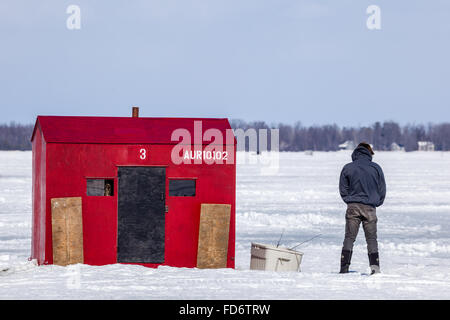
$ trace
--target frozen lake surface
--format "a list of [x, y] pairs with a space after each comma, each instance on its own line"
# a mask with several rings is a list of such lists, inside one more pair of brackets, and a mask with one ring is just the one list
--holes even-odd
[[[385, 204], [377, 210], [381, 273], [370, 277], [364, 235], [361, 229], [356, 242], [350, 269], [355, 272], [343, 275], [338, 274], [341, 247], [344, 233], [345, 205], [338, 194], [338, 182], [341, 167], [350, 160], [350, 152], [317, 152], [312, 155], [301, 153], [280, 153], [278, 170], [271, 171], [261, 164], [239, 164], [237, 172], [236, 243], [236, 269], [201, 270], [197, 269], [162, 267], [151, 269], [134, 265], [111, 265], [99, 267], [78, 265], [68, 267], [52, 266], [35, 266], [33, 262], [27, 260], [30, 254], [31, 228], [31, 152], [0, 152], [0, 271], [0, 292], [0, 299], [450, 299], [450, 153], [432, 152], [377, 152], [373, 160], [382, 166], [386, 176], [387, 194]], [[281, 246], [291, 247], [318, 234], [322, 236], [299, 247], [304, 254], [300, 273], [290, 272], [278, 273], [249, 270], [251, 241], [275, 245], [284, 229]]]

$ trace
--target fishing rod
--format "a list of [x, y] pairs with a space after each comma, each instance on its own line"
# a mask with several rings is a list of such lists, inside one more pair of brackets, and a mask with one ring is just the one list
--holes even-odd
[[291, 248], [288, 249], [291, 250], [292, 250], [301, 245], [314, 239], [322, 235], [323, 234], [319, 234], [315, 236], [303, 242], [302, 242], [299, 244]]
[[278, 248], [281, 241], [282, 237], [284, 233], [284, 229], [283, 229], [277, 244], [276, 247]]

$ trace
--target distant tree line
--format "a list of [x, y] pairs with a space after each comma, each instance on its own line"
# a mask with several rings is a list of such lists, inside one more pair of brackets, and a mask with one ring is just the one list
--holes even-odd
[[[450, 123], [422, 125], [409, 125], [401, 126], [395, 122], [387, 121], [382, 123], [377, 122], [370, 126], [354, 127], [340, 127], [336, 125], [325, 125], [303, 126], [299, 121], [293, 125], [285, 124], [275, 124], [269, 125], [262, 121], [247, 122], [235, 119], [230, 121], [232, 129], [240, 129], [246, 130], [250, 128], [257, 129], [279, 129], [279, 143], [280, 151], [335, 151], [339, 149], [339, 145], [347, 141], [353, 141], [356, 145], [363, 140], [373, 145], [375, 150], [390, 150], [393, 142], [403, 146], [406, 151], [413, 151], [418, 149], [418, 141], [432, 141], [435, 145], [435, 150], [444, 151], [450, 151]], [[0, 124], [0, 150], [31, 150], [30, 139], [34, 125], [23, 125], [15, 123], [9, 124]], [[270, 130], [268, 132], [270, 150]]]
[[450, 123], [422, 125], [412, 124], [401, 126], [397, 123], [392, 121], [381, 122], [377, 122], [370, 126], [354, 127], [340, 127], [336, 124], [332, 125], [325, 125], [303, 126], [299, 121], [293, 125], [283, 124], [275, 124], [269, 125], [262, 121], [250, 122], [246, 122], [242, 120], [231, 120], [231, 127], [234, 129], [240, 128], [246, 130], [250, 128], [259, 129], [279, 129], [279, 145], [280, 151], [304, 151], [308, 150], [317, 151], [334, 151], [339, 150], [339, 145], [347, 141], [351, 141], [356, 145], [360, 142], [364, 141], [373, 145], [374, 149], [386, 151], [391, 150], [391, 146], [394, 142], [399, 145], [404, 147], [406, 151], [413, 151], [418, 149], [418, 141], [429, 141], [435, 143], [435, 150], [442, 151], [450, 151]]
[[33, 125], [26, 125], [18, 124], [13, 122], [9, 124], [0, 124], [0, 150], [31, 150], [31, 145], [30, 140], [32, 133], [33, 129]]

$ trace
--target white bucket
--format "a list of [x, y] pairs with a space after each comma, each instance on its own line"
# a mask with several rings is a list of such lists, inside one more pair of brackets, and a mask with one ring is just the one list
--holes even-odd
[[253, 270], [278, 271], [293, 271], [300, 272], [300, 266], [303, 254], [303, 253], [290, 249], [256, 243], [251, 243], [251, 256], [250, 269]]

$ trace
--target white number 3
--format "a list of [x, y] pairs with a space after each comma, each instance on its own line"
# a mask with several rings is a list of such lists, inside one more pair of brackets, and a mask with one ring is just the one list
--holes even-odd
[[140, 158], [141, 160], [145, 160], [147, 156], [146, 153], [146, 149], [140, 149]]

